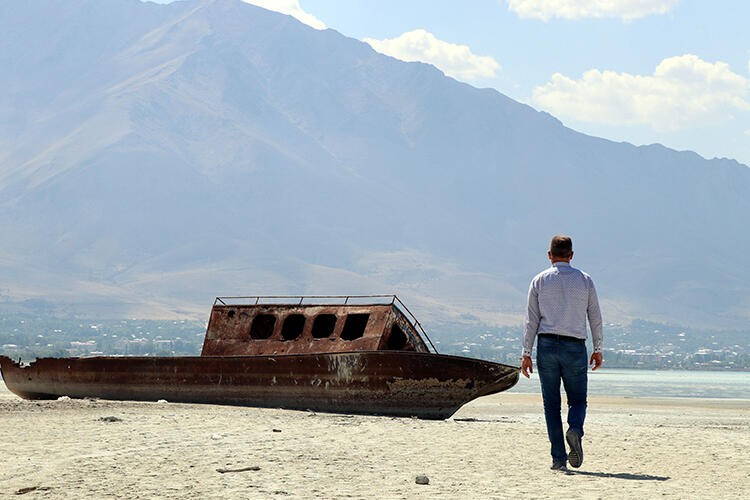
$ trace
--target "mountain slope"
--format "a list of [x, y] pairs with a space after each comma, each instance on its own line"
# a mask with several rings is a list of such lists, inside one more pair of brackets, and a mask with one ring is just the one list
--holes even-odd
[[442, 319], [468, 314], [489, 322], [518, 322], [530, 277], [544, 266], [548, 237], [561, 231], [574, 235], [576, 262], [595, 277], [609, 318], [637, 317], [681, 323], [736, 326], [748, 320], [750, 279], [742, 260], [750, 239], [744, 228], [749, 210], [750, 169], [730, 160], [709, 160], [657, 146], [636, 147], [578, 134], [554, 119], [491, 90], [474, 88], [447, 78], [430, 65], [398, 62], [332, 30], [316, 31], [284, 16], [234, 0], [190, 1], [155, 6], [134, 0], [5, 2], [0, 8], [0, 65], [0, 83], [7, 91], [0, 99], [0, 225], [6, 240], [0, 252], [0, 274], [8, 300], [41, 296], [72, 311], [154, 316], [204, 311], [215, 294], [399, 292], [426, 313]]

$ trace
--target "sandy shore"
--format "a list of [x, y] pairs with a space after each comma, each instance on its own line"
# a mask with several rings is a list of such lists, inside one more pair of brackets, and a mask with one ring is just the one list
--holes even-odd
[[[508, 393], [482, 398], [464, 407], [451, 420], [435, 421], [321, 414], [281, 410], [164, 403], [111, 402], [95, 400], [24, 401], [9, 393], [0, 382], [0, 498], [23, 494], [25, 498], [469, 498], [750, 498], [750, 400], [590, 398], [584, 465], [574, 473], [551, 472], [540, 396]], [[429, 485], [415, 484], [417, 475], [427, 475]]]

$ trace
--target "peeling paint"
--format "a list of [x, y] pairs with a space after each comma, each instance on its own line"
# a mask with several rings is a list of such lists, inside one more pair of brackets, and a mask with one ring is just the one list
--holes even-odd
[[354, 354], [348, 354], [344, 355], [333, 355], [328, 358], [328, 369], [334, 376], [338, 383], [342, 383], [347, 384], [352, 382], [355, 378], [359, 378], [362, 373], [366, 371], [366, 363], [361, 356]]

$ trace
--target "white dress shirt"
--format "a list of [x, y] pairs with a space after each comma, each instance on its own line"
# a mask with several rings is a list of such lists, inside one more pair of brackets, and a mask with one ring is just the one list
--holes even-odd
[[566, 262], [555, 262], [551, 267], [535, 276], [530, 284], [523, 342], [523, 355], [530, 357], [537, 333], [546, 333], [583, 339], [587, 339], [586, 318], [590, 325], [594, 352], [601, 352], [603, 336], [601, 315], [597, 295], [593, 281], [589, 275], [571, 266]]

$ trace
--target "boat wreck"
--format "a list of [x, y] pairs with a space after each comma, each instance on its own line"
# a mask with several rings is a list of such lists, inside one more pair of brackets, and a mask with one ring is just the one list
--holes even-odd
[[464, 404], [476, 398], [510, 389], [519, 379], [518, 367], [470, 358], [439, 354], [417, 320], [395, 295], [384, 296], [268, 297], [219, 297], [214, 302], [200, 356], [160, 357], [115, 357], [39, 358], [26, 366], [0, 355], [0, 371], [9, 390], [25, 399], [54, 399], [60, 397], [220, 404], [344, 413], [443, 419], [450, 417]]

